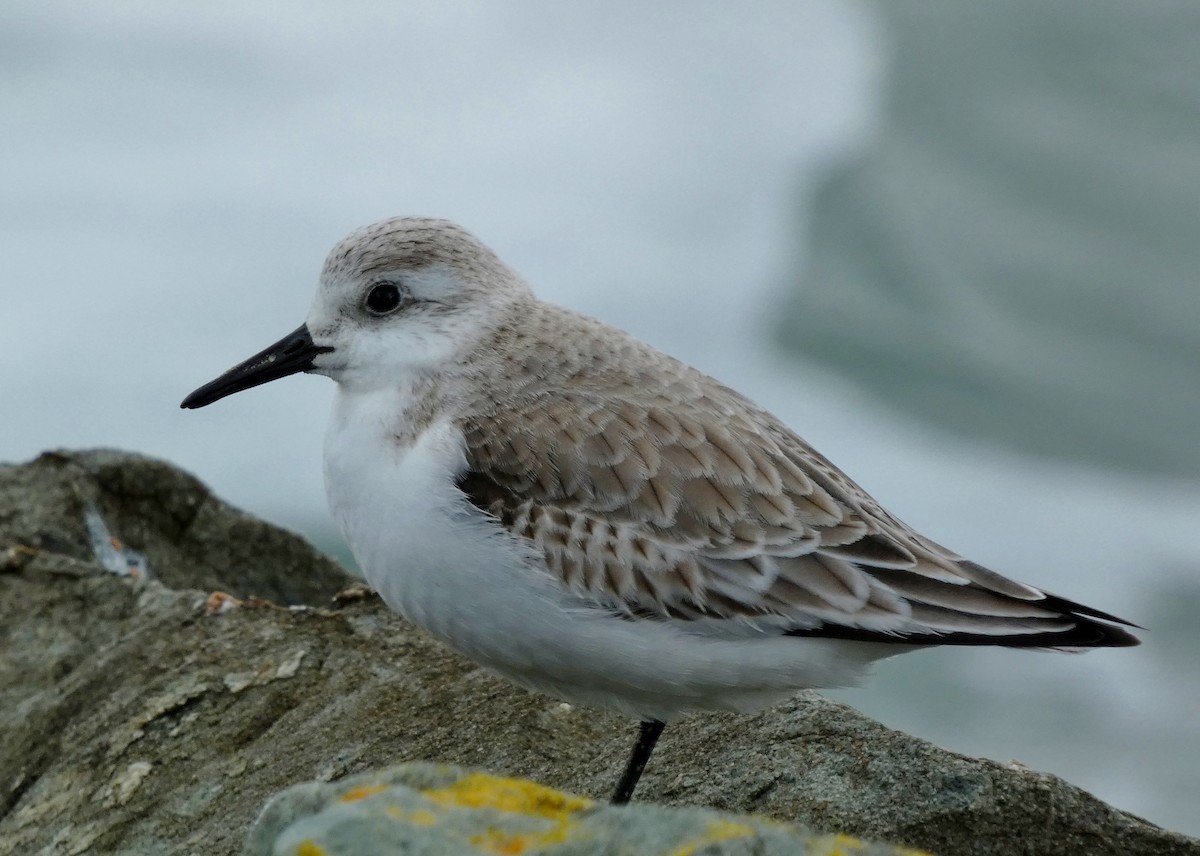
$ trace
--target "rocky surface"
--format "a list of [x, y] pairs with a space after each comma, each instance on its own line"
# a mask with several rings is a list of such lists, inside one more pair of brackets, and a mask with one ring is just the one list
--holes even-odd
[[424, 856], [459, 856], [463, 854], [543, 854], [547, 856], [602, 856], [606, 854], [742, 856], [922, 856], [921, 851], [865, 842], [841, 834], [823, 835], [761, 817], [722, 813], [700, 808], [672, 808], [644, 802], [618, 807], [549, 789], [525, 780], [501, 778], [452, 766], [414, 763], [375, 773], [349, 777], [333, 784], [297, 785], [272, 799], [251, 832], [246, 856], [372, 856], [383, 853], [420, 853]]
[[[348, 579], [303, 541], [224, 506], [191, 477], [161, 463], [110, 452], [50, 453], [27, 465], [0, 468], [0, 853], [230, 854], [239, 852], [252, 820], [272, 795], [298, 782], [325, 782], [415, 759], [461, 765], [601, 798], [612, 788], [635, 736], [633, 723], [524, 692], [474, 667], [395, 616], [371, 595], [330, 601]], [[808, 693], [758, 716], [702, 715], [668, 729], [638, 791], [638, 800], [756, 813], [810, 827], [951, 854], [1200, 856], [1200, 843], [1119, 811], [1053, 776], [949, 753], [873, 722], [843, 706]], [[96, 563], [84, 520], [87, 507], [95, 507], [114, 536], [147, 556], [153, 579], [115, 576]], [[217, 589], [244, 600], [209, 597]]]
[[148, 555], [154, 576], [171, 589], [223, 590], [239, 597], [257, 596], [281, 605], [329, 603], [331, 596], [348, 583], [346, 572], [299, 537], [236, 510], [214, 497], [201, 482], [179, 469], [152, 459], [104, 449], [79, 453], [48, 452], [27, 465], [0, 467], [0, 545], [21, 544], [67, 560], [93, 562], [96, 556], [87, 531], [87, 510], [94, 507], [114, 535]]

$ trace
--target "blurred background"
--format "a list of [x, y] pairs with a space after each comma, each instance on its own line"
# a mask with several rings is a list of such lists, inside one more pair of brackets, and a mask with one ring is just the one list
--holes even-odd
[[319, 456], [332, 387], [324, 378], [290, 378], [193, 413], [177, 409], [183, 395], [302, 322], [325, 252], [351, 228], [396, 213], [441, 215], [463, 222], [525, 275], [543, 297], [604, 318], [726, 381], [772, 409], [901, 517], [947, 545], [1003, 572], [1149, 626], [1142, 648], [1064, 657], [979, 649], [925, 652], [882, 664], [869, 687], [835, 694], [886, 723], [958, 751], [1053, 771], [1122, 807], [1178, 830], [1200, 835], [1200, 657], [1200, 288], [1200, 7], [1188, 2], [1092, 0], [966, 4], [943, 0], [692, 3], [286, 2], [267, 0], [189, 4], [8, 0], [0, 12], [0, 319], [3, 325], [1, 461], [25, 461], [46, 448], [112, 446], [164, 457], [192, 470], [228, 500], [345, 555], [325, 510]]

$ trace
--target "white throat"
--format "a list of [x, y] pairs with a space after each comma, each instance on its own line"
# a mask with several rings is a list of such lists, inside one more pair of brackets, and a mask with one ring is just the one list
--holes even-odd
[[413, 425], [410, 395], [399, 389], [357, 392], [339, 388], [325, 444], [325, 481], [332, 514], [367, 579], [391, 608], [428, 630], [431, 634], [464, 648], [460, 624], [481, 619], [469, 613], [488, 608], [490, 590], [520, 577], [550, 593], [549, 581], [529, 569], [533, 558], [530, 550], [469, 503], [454, 482], [466, 464], [462, 435], [449, 419], [437, 418], [423, 425]]

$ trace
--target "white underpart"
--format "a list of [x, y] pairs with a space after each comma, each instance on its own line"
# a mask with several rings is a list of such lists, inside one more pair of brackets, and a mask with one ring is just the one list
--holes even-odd
[[405, 435], [406, 391], [400, 388], [355, 391], [340, 387], [324, 448], [326, 489], [333, 515], [367, 578], [391, 608], [472, 659], [521, 684], [573, 702], [613, 709], [640, 718], [666, 720], [686, 710], [719, 709], [751, 711], [778, 701], [803, 688], [843, 686], [857, 682], [869, 662], [907, 650], [905, 646], [781, 636], [768, 632], [734, 638], [704, 631], [707, 623], [625, 619], [590, 605], [569, 593], [541, 567], [542, 558], [471, 504], [454, 485], [465, 464], [462, 438], [449, 422], [436, 421], [407, 446], [396, 438]]

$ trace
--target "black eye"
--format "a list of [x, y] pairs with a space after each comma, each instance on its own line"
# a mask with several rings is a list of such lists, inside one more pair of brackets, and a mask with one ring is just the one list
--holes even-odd
[[401, 303], [401, 291], [394, 283], [381, 283], [373, 286], [366, 298], [365, 305], [370, 312], [379, 315], [387, 314], [398, 308]]

